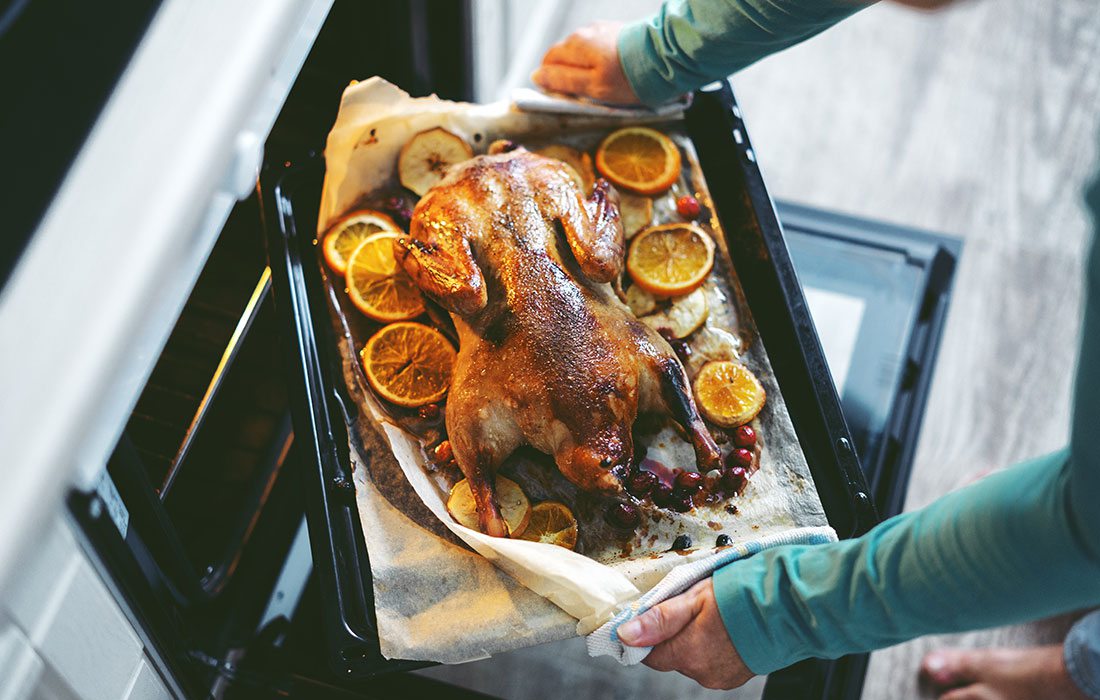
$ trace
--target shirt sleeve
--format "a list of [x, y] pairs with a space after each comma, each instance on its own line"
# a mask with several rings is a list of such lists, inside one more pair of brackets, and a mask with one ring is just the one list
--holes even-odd
[[[807, 657], [829, 658], [879, 648], [926, 634], [963, 631], [1031, 620], [1100, 603], [1100, 346], [1100, 247], [1094, 241], [1086, 278], [1086, 303], [1076, 383], [1070, 448], [1002, 471], [946, 496], [923, 509], [889, 519], [859, 538], [821, 546], [777, 548], [722, 568], [714, 575], [714, 590], [722, 619], [737, 649], [753, 673], [765, 674]], [[1100, 222], [1100, 180], [1087, 195], [1095, 220]]]
[[726, 76], [770, 54], [788, 47], [820, 32], [868, 4], [860, 0], [666, 0], [660, 11], [652, 17], [626, 26], [620, 34], [618, 45], [621, 65], [635, 93], [642, 102], [653, 105], [660, 104], [712, 81]]

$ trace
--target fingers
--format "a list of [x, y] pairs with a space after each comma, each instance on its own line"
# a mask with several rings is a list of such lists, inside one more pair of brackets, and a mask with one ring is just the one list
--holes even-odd
[[546, 91], [562, 93], [617, 104], [637, 104], [638, 99], [628, 81], [619, 60], [617, 41], [621, 28], [621, 23], [597, 22], [578, 29], [549, 49], [544, 56], [541, 67], [532, 74], [532, 81]]
[[[653, 648], [644, 661], [645, 665], [660, 671], [676, 671], [694, 680], [704, 687], [715, 689], [730, 689], [742, 685], [753, 676], [730, 639], [717, 608], [711, 580], [706, 578], [685, 592], [657, 606], [633, 621], [638, 623], [638, 630], [626, 629], [626, 636], [632, 645], [653, 644]], [[624, 640], [624, 626], [619, 628], [619, 638]]]
[[673, 597], [652, 608], [636, 618], [620, 626], [617, 630], [618, 638], [627, 646], [653, 646], [670, 639], [680, 632], [694, 618], [698, 608], [696, 596], [684, 594]]
[[580, 44], [579, 40], [575, 38], [575, 34], [549, 48], [542, 60], [543, 65], [551, 64], [581, 67], [591, 67], [588, 53]]
[[656, 670], [664, 672], [676, 670], [689, 675], [689, 671], [685, 666], [683, 662], [684, 657], [689, 656], [692, 650], [684, 647], [692, 641], [682, 636], [676, 636], [669, 640], [657, 644], [643, 661], [644, 665]]
[[532, 73], [532, 81], [537, 85], [547, 91], [565, 93], [573, 95], [582, 95], [590, 93], [593, 74], [592, 69], [562, 64], [544, 64]]

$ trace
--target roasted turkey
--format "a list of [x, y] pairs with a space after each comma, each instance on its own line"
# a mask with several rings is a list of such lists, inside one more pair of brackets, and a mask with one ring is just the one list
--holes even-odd
[[492, 536], [508, 536], [493, 490], [495, 469], [516, 449], [526, 444], [552, 456], [561, 474], [582, 489], [618, 493], [634, 457], [632, 429], [639, 412], [665, 413], [681, 426], [694, 448], [700, 472], [719, 467], [720, 452], [698, 413], [684, 369], [665, 339], [635, 318], [607, 284], [619, 275], [623, 264], [624, 236], [614, 191], [601, 179], [586, 200], [562, 163], [498, 141], [487, 154], [451, 167], [445, 178], [426, 193], [414, 210], [408, 236], [395, 241], [397, 258], [422, 291], [451, 313], [461, 341], [444, 418], [456, 461], [469, 482], [476, 501], [480, 530]]

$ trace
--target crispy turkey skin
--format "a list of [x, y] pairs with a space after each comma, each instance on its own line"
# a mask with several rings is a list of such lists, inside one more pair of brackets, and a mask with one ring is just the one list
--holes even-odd
[[606, 181], [599, 180], [586, 200], [561, 162], [495, 143], [489, 153], [455, 166], [417, 203], [407, 236], [395, 241], [396, 257], [423, 292], [451, 312], [461, 341], [446, 408], [446, 425], [456, 461], [471, 485], [477, 506], [480, 530], [492, 536], [509, 535], [493, 494], [494, 470], [516, 449], [526, 443], [552, 456], [562, 474], [581, 489], [617, 492], [633, 461], [632, 427], [640, 411], [670, 414], [692, 442], [701, 471], [719, 467], [720, 453], [696, 409], [685, 371], [664, 338], [637, 320], [607, 284], [620, 273], [623, 263], [624, 238], [616, 197]]

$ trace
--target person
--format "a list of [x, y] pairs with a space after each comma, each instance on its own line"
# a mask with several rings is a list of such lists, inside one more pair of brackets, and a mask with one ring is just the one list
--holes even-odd
[[[655, 669], [680, 671], [706, 687], [728, 689], [808, 657], [832, 658], [895, 644], [924, 634], [954, 632], [1021, 622], [1100, 604], [1100, 283], [1100, 246], [1093, 245], [1087, 264], [1086, 299], [1077, 371], [1070, 445], [1064, 449], [993, 474], [918, 510], [886, 520], [863, 536], [826, 545], [779, 547], [724, 566], [708, 579], [619, 628], [620, 640], [634, 646], [654, 646], [645, 663]], [[653, 17], [625, 25], [598, 23], [581, 28], [550, 49], [531, 78], [542, 89], [613, 103], [656, 105], [731, 73], [823, 30], [865, 6], [865, 0], [668, 0]], [[936, 651], [924, 658], [923, 669], [937, 684], [951, 688], [943, 698], [1090, 697], [1100, 700], [1100, 618], [1095, 613], [1081, 620], [1061, 647], [1026, 650]], [[1100, 179], [1086, 194], [1094, 222], [1100, 222]], [[898, 0], [924, 7], [943, 5], [951, 0]]]

